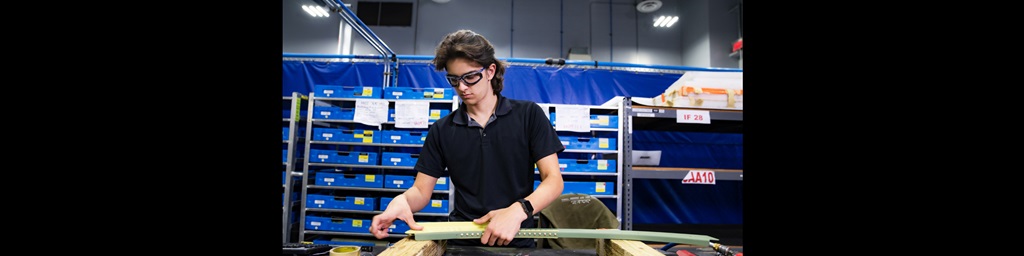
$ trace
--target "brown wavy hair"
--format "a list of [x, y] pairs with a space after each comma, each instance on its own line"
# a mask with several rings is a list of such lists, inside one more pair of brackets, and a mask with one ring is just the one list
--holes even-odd
[[485, 38], [481, 35], [469, 30], [459, 30], [449, 34], [444, 37], [437, 47], [433, 63], [437, 71], [445, 70], [448, 60], [456, 58], [466, 58], [474, 61], [482, 66], [486, 67], [491, 64], [495, 64], [496, 68], [494, 77], [491, 81], [491, 85], [495, 94], [500, 94], [503, 88], [503, 76], [505, 72], [505, 63], [495, 58], [493, 45]]

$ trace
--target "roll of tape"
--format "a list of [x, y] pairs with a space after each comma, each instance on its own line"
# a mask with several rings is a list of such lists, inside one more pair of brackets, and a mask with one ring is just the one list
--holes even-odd
[[359, 246], [340, 246], [332, 249], [329, 254], [331, 256], [358, 256], [360, 255], [361, 247]]

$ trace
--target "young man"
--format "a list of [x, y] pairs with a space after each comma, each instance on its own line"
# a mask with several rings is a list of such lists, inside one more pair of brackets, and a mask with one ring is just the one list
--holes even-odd
[[[430, 128], [415, 169], [418, 173], [413, 187], [393, 199], [384, 212], [373, 217], [370, 231], [379, 239], [388, 237], [387, 229], [395, 219], [403, 219], [414, 231], [423, 229], [414, 221], [412, 213], [423, 209], [429, 201], [437, 179], [447, 173], [455, 187], [454, 210], [449, 216], [449, 221], [471, 221], [488, 225], [480, 240], [459, 239], [448, 241], [453, 245], [536, 247], [533, 239], [513, 239], [520, 228], [532, 228], [536, 225], [532, 217], [546, 207], [563, 192], [563, 182], [558, 166], [557, 154], [564, 149], [543, 110], [533, 102], [509, 99], [501, 96], [505, 66], [494, 57], [494, 48], [483, 36], [468, 30], [460, 30], [445, 36], [437, 48], [434, 63], [438, 71], [447, 70], [446, 79], [463, 101], [457, 110], [435, 122]], [[540, 186], [533, 190], [534, 164], [538, 167], [541, 179]]]

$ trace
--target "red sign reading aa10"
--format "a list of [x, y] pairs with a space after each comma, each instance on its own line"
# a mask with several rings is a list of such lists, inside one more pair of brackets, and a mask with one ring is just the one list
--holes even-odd
[[684, 184], [715, 184], [715, 173], [712, 171], [708, 171], [690, 170], [681, 182]]
[[710, 116], [709, 111], [685, 110], [676, 110], [676, 119], [677, 123], [693, 123], [710, 124]]

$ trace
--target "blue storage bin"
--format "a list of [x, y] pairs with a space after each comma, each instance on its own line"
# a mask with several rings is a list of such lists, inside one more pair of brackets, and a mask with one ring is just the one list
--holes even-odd
[[312, 141], [340, 141], [342, 134], [342, 130], [333, 128], [313, 128]]
[[346, 86], [324, 85], [314, 85], [313, 93], [318, 97], [341, 98], [367, 98], [382, 99], [382, 92], [381, 88], [370, 87], [366, 86]]
[[396, 219], [388, 229], [388, 233], [398, 234], [402, 234], [409, 230], [410, 228], [407, 223], [401, 220], [397, 219]]
[[382, 130], [384, 131], [379, 131], [380, 143], [389, 144], [424, 144], [427, 135], [427, 131], [414, 131], [392, 130]]
[[354, 115], [355, 109], [353, 108], [340, 108], [339, 113], [339, 120], [346, 120], [350, 121], [354, 120]]
[[345, 142], [368, 143], [376, 143], [380, 142], [379, 136], [374, 136], [374, 130], [339, 130], [339, 135], [337, 141]]
[[419, 212], [424, 213], [448, 213], [449, 205], [449, 200], [433, 199]]
[[342, 109], [340, 107], [332, 106], [314, 106], [313, 109], [314, 113], [313, 118], [316, 119], [327, 119], [342, 120], [342, 112], [341, 114]]
[[341, 160], [335, 159], [336, 151], [330, 150], [310, 149], [308, 162], [313, 163], [337, 163]]
[[430, 109], [428, 119], [430, 123], [432, 123], [447, 115], [451, 112], [451, 110], [445, 109]]
[[386, 209], [389, 204], [393, 199], [392, 197], [381, 197], [380, 199], [380, 203], [378, 209], [379, 211], [383, 211], [386, 210]]
[[283, 127], [283, 131], [282, 136], [283, 134], [283, 140], [289, 140], [289, 130], [291, 130], [287, 127]]
[[576, 149], [599, 150], [617, 150], [616, 138], [587, 137], [565, 136], [558, 136], [562, 144], [568, 149]]
[[343, 164], [358, 165], [377, 165], [378, 161], [378, 154], [375, 152], [363, 152], [354, 151], [350, 152], [336, 152], [335, 159], [339, 159], [337, 163]]
[[450, 187], [449, 186], [448, 177], [439, 177], [434, 188], [436, 190], [449, 190]]
[[453, 88], [422, 88], [400, 87], [389, 87], [384, 89], [383, 99], [409, 99], [432, 100], [451, 100], [453, 96], [455, 96]]
[[362, 219], [340, 218], [332, 218], [316, 216], [306, 216], [306, 229], [309, 230], [334, 231], [341, 232], [369, 233], [369, 227], [372, 220]]
[[357, 187], [383, 188], [383, 179], [379, 175], [367, 174], [349, 174], [329, 172], [325, 172], [321, 171], [316, 173], [315, 178], [316, 178], [315, 185], [328, 186]]
[[286, 149], [284, 150], [283, 151], [283, 158], [282, 162], [287, 162], [288, 154], [288, 150]]
[[384, 188], [390, 188], [405, 189], [410, 188], [413, 186], [415, 178], [414, 176], [400, 175], [385, 175]]
[[[429, 109], [427, 113], [428, 117], [428, 123], [432, 123], [449, 114], [452, 110], [442, 109]], [[395, 109], [388, 109], [388, 122], [395, 122]]]
[[[594, 195], [615, 195], [615, 182], [586, 182], [568, 181], [564, 181], [563, 190], [562, 194], [576, 193]], [[541, 181], [535, 180], [534, 185], [534, 190], [538, 187]]]
[[408, 166], [410, 167], [415, 166], [419, 156], [419, 154], [404, 153], [394, 152], [382, 152], [381, 165], [384, 166]]
[[306, 199], [306, 205], [310, 208], [322, 208], [335, 209], [356, 210], [373, 211], [376, 209], [375, 198], [369, 197], [339, 196], [314, 194], [313, 194], [307, 194]]
[[[590, 115], [590, 128], [618, 128], [619, 120], [617, 115]], [[557, 124], [556, 119], [556, 113], [549, 113], [549, 120], [554, 127]]]

